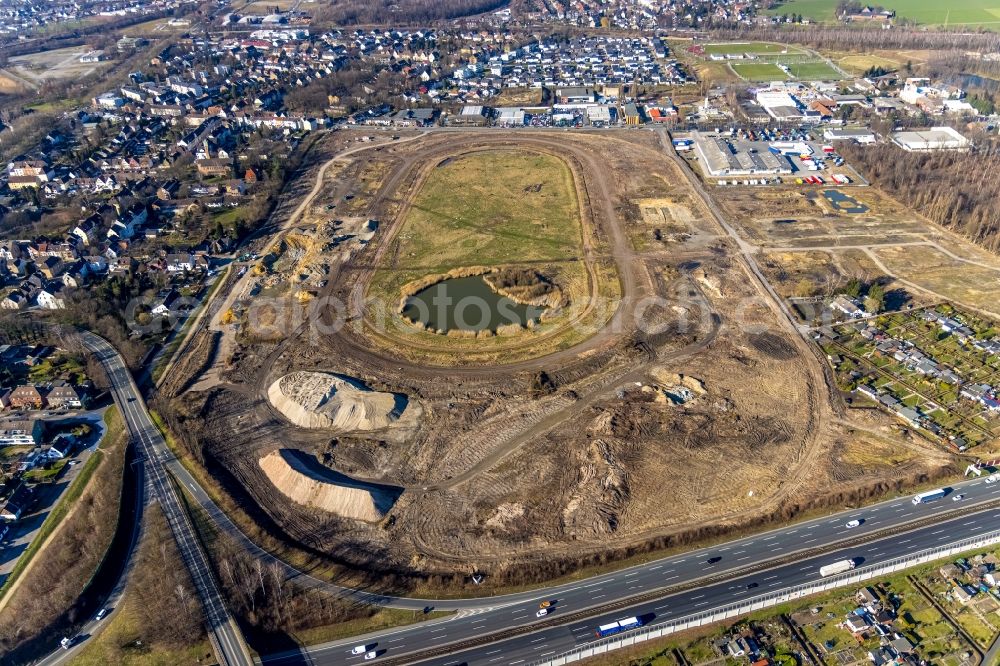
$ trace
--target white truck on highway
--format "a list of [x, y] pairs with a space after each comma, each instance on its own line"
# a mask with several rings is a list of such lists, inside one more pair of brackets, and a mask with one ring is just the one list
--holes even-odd
[[849, 559], [822, 566], [820, 569], [820, 575], [824, 577], [830, 576], [836, 574], [845, 572], [855, 568], [855, 563], [853, 559]]
[[934, 490], [928, 491], [918, 494], [913, 497], [912, 502], [915, 505], [926, 503], [942, 498], [948, 493], [944, 488], [939, 488]]

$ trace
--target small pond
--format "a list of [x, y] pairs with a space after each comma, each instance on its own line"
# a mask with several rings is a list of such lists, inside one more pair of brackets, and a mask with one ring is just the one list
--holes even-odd
[[850, 214], [859, 214], [868, 212], [869, 208], [852, 197], [838, 190], [831, 190], [822, 191], [823, 196], [827, 199], [834, 208], [840, 212]]
[[455, 329], [474, 331], [490, 330], [495, 332], [498, 327], [513, 324], [524, 326], [529, 320], [538, 318], [545, 308], [539, 306], [523, 305], [496, 293], [480, 275], [460, 278], [451, 278], [435, 284], [409, 297], [401, 314], [408, 319], [425, 324], [428, 329], [448, 331]]

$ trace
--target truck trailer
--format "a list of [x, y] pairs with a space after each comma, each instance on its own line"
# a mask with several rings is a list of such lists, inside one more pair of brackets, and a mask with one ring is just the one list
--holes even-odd
[[942, 488], [924, 492], [913, 497], [912, 502], [914, 505], [930, 502], [942, 498], [946, 495], [946, 490]]
[[599, 626], [595, 631], [596, 637], [605, 637], [642, 626], [643, 622], [637, 617], [629, 617], [615, 622]]
[[820, 569], [820, 575], [824, 577], [848, 571], [854, 569], [856, 565], [853, 559], [849, 559], [822, 566]]

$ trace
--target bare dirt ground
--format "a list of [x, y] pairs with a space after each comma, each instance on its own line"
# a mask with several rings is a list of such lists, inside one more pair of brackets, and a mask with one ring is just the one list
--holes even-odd
[[[561, 154], [573, 165], [586, 218], [588, 263], [613, 267], [622, 297], [609, 308], [606, 323], [564, 348], [517, 354], [517, 361], [449, 367], [411, 361], [349, 319], [346, 327], [319, 333], [294, 319], [283, 336], [253, 337], [236, 317], [232, 337], [232, 353], [210, 383], [198, 383], [203, 366], [187, 363], [163, 390], [172, 400], [176, 433], [202, 452], [229, 492], [263, 512], [299, 547], [344, 563], [417, 574], [502, 570], [527, 562], [576, 557], [715, 525], [734, 525], [829, 496], [843, 497], [903, 477], [935, 472], [949, 463], [946, 456], [900, 434], [875, 414], [857, 422], [835, 411], [816, 356], [750, 278], [732, 239], [653, 132], [514, 133], [439, 132], [334, 166], [309, 209], [329, 216], [381, 221], [370, 241], [334, 261], [311, 260], [309, 311], [328, 324], [334, 313], [321, 309], [327, 297], [346, 297], [365, 284], [379, 266], [429, 161], [489, 145], [512, 145]], [[266, 389], [279, 377], [298, 370], [332, 372], [356, 378], [373, 390], [405, 395], [423, 409], [417, 427], [346, 433], [293, 427], [266, 399]], [[380, 483], [402, 490], [382, 521], [366, 523], [292, 502], [264, 475], [258, 461], [278, 449], [298, 449], [356, 483]], [[286, 295], [297, 282], [306, 252], [292, 260], [272, 261], [258, 277], [273, 275]], [[222, 332], [208, 328], [191, 345], [197, 350]], [[683, 387], [669, 378], [678, 373], [695, 379]], [[238, 305], [242, 292], [226, 300], [227, 308]]]

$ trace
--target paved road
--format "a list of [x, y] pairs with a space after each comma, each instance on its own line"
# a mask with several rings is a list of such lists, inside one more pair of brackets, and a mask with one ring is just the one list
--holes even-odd
[[151, 419], [131, 374], [118, 352], [107, 341], [88, 333], [83, 333], [84, 344], [95, 356], [105, 369], [115, 401], [122, 413], [127, 427], [138, 448], [152, 492], [152, 498], [159, 501], [176, 540], [183, 559], [189, 570], [204, 608], [207, 627], [218, 658], [223, 666], [250, 665], [253, 661], [236, 624], [226, 608], [205, 554], [202, 550], [190, 521], [161, 461], [168, 450], [162, 435]]
[[[594, 627], [626, 617], [643, 615], [648, 620], [660, 621], [718, 608], [763, 593], [820, 580], [819, 569], [823, 564], [851, 558], [865, 567], [931, 547], [940, 546], [987, 531], [1000, 529], [1000, 509], [978, 510], [966, 503], [967, 513], [943, 522], [852, 547], [833, 549], [826, 553], [742, 575], [736, 574], [717, 582], [602, 614], [598, 606], [618, 598], [677, 583], [693, 576], [714, 575], [728, 566], [737, 567], [742, 563], [753, 564], [783, 552], [781, 532], [772, 532], [748, 539], [587, 580], [565, 588], [534, 594], [533, 598], [484, 613], [461, 613], [456, 617], [309, 648], [298, 653], [266, 656], [263, 663], [278, 666], [305, 661], [312, 664], [353, 664], [362, 660], [349, 654], [350, 647], [364, 642], [370, 645], [375, 643], [385, 659], [542, 621], [534, 617], [540, 600], [555, 601], [552, 617], [594, 608], [596, 614], [584, 621], [551, 627], [421, 663], [452, 666], [460, 664], [495, 666], [521, 664], [548, 657], [594, 639]], [[866, 509], [848, 515], [866, 519], [866, 525], [895, 520], [894, 516], [934, 515], [954, 509], [958, 506], [946, 499], [915, 508], [906, 498], [888, 504], [876, 513]], [[804, 543], [830, 536], [847, 536], [842, 516], [795, 525], [793, 539]], [[988, 486], [979, 481], [962, 489], [968, 497], [1000, 498], [1000, 484]], [[718, 563], [710, 564], [709, 558], [722, 557]]]
[[10, 526], [7, 534], [0, 542], [0, 585], [3, 585], [21, 557], [35, 538], [50, 513], [76, 478], [96, 447], [96, 442], [69, 459], [77, 461], [72, 465], [65, 467], [58, 480], [50, 484], [39, 484], [35, 486], [36, 500], [31, 512]]

